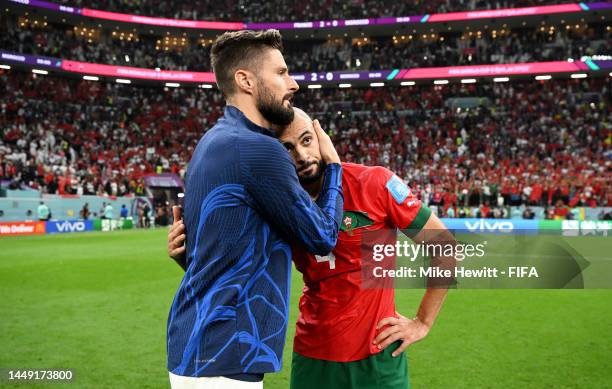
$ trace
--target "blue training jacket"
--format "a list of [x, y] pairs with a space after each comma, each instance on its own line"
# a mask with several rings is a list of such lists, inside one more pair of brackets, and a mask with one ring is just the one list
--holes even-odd
[[299, 184], [293, 161], [272, 130], [261, 127], [248, 120], [240, 110], [233, 106], [226, 106], [223, 117], [200, 140], [192, 156], [185, 179], [184, 221], [187, 235], [186, 254], [187, 270], [173, 301], [169, 315], [167, 329], [168, 370], [177, 375], [197, 377], [268, 373], [280, 370], [289, 312], [291, 257], [290, 242], [301, 244], [311, 253], [327, 255], [335, 246], [343, 208], [340, 164], [329, 164], [326, 169], [323, 189], [315, 204]]

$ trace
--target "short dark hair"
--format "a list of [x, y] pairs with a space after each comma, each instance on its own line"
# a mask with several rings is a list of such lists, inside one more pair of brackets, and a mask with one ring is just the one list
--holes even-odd
[[239, 68], [252, 69], [256, 66], [266, 49], [277, 49], [283, 52], [282, 37], [279, 31], [274, 29], [269, 29], [264, 31], [260, 31], [244, 30], [224, 33], [217, 38], [211, 49], [211, 64], [216, 77], [216, 82], [219, 88], [227, 98], [235, 92], [234, 75]]

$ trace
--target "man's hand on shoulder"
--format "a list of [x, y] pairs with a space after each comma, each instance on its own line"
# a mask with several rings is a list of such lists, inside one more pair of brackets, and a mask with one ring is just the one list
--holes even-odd
[[173, 210], [174, 222], [169, 229], [167, 247], [168, 255], [178, 263], [184, 270], [186, 269], [185, 258], [185, 250], [186, 252], [185, 241], [186, 237], [184, 224], [181, 215], [181, 208], [178, 206], [173, 206]]

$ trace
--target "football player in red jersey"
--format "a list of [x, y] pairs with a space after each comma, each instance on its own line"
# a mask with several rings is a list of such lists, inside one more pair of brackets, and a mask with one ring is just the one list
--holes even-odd
[[[302, 272], [305, 284], [299, 304], [299, 317], [297, 322], [291, 373], [291, 388], [403, 388], [409, 387], [407, 359], [403, 351], [411, 344], [424, 338], [431, 328], [446, 296], [448, 282], [427, 289], [415, 317], [410, 319], [396, 312], [393, 287], [365, 287], [366, 267], [362, 244], [366, 236], [377, 236], [386, 243], [395, 243], [398, 228], [416, 242], [448, 242], [452, 238], [441, 221], [414, 195], [403, 181], [386, 168], [343, 163], [344, 213], [336, 248], [325, 257], [316, 256], [297, 246], [293, 246], [293, 259], [297, 269]], [[313, 121], [302, 111], [296, 108], [295, 119], [279, 138], [294, 160], [300, 183], [314, 199], [318, 196], [323, 178], [324, 164], [320, 155], [316, 132], [321, 129], [317, 120]], [[169, 233], [168, 252], [175, 259], [181, 255], [185, 229], [180, 222], [174, 224]]]

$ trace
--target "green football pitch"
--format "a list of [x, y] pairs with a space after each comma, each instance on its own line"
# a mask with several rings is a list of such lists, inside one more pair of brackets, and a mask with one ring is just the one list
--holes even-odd
[[[99, 388], [169, 388], [166, 367], [165, 330], [168, 310], [182, 275], [181, 271], [165, 254], [166, 230], [54, 235], [0, 239], [0, 369], [74, 369], [74, 382], [65, 387]], [[612, 386], [612, 290], [460, 290], [451, 290], [436, 324], [426, 339], [408, 349], [412, 388], [599, 388]], [[291, 350], [298, 299], [302, 285], [300, 273], [293, 271], [291, 315], [282, 371], [265, 377], [265, 388], [288, 388]], [[407, 316], [414, 315], [423, 290], [397, 290], [397, 310]], [[13, 387], [4, 380], [0, 387]]]

